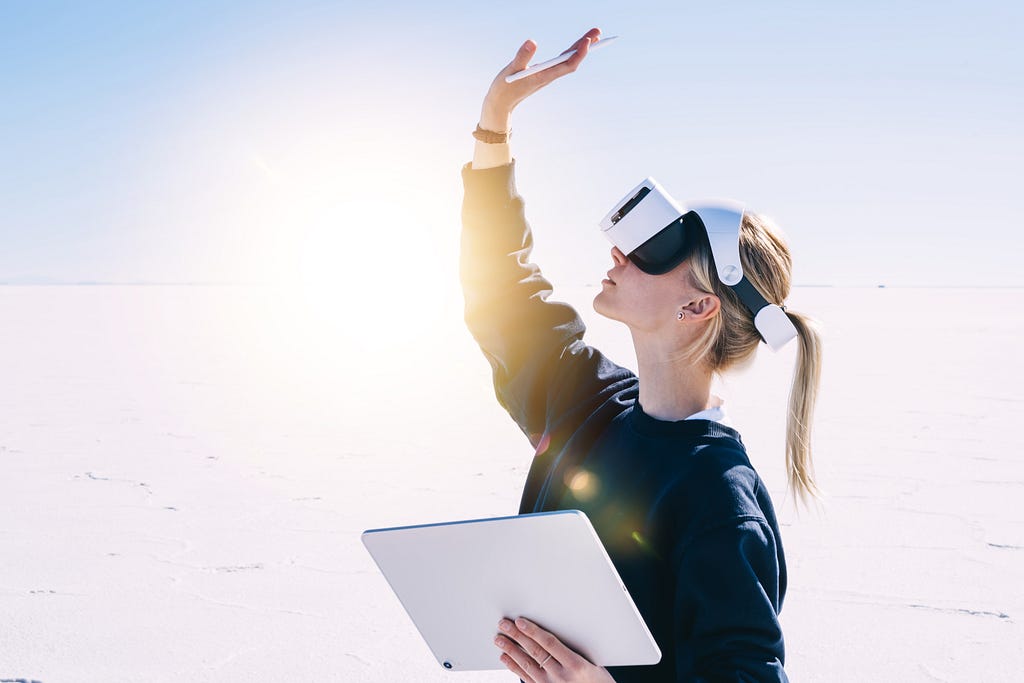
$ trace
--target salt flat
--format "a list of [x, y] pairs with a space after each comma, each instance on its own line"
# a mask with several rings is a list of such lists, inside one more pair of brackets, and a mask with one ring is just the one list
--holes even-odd
[[[0, 546], [0, 679], [60, 681], [512, 681], [511, 673], [453, 674], [440, 669], [358, 539], [366, 528], [514, 514], [533, 449], [493, 399], [488, 366], [461, 324], [461, 300], [450, 297], [412, 318], [359, 308], [323, 316], [286, 291], [257, 287], [0, 287]], [[793, 681], [1013, 681], [1024, 665], [1024, 450], [1024, 365], [1020, 351], [1024, 289], [796, 288], [788, 304], [822, 321], [826, 356], [814, 438], [818, 476], [829, 497], [821, 510], [798, 513], [786, 495], [781, 443], [794, 350], [762, 351], [752, 369], [723, 383], [719, 389], [779, 512], [791, 580], [781, 616], [787, 642], [787, 669]], [[626, 329], [595, 316], [588, 303], [596, 288], [557, 289], [553, 298], [573, 302], [589, 324], [588, 341], [628, 367], [634, 362]]]

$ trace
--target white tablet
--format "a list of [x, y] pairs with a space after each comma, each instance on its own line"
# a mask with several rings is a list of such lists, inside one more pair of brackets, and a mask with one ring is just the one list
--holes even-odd
[[502, 651], [493, 644], [500, 618], [526, 617], [557, 636], [566, 645], [598, 666], [656, 665], [662, 655], [587, 516], [577, 509], [512, 516], [368, 530], [362, 534], [362, 541], [438, 661], [449, 670], [494, 670], [507, 668], [499, 660]]

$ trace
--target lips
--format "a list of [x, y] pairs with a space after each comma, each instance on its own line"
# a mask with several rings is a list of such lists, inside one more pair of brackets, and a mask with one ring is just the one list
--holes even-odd
[[607, 274], [607, 280], [613, 284], [613, 285], [616, 284], [614, 280], [611, 276], [611, 272], [610, 270]]

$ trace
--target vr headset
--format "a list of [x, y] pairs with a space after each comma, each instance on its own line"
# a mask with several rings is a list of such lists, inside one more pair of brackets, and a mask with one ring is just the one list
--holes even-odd
[[654, 275], [666, 274], [688, 257], [700, 235], [706, 235], [710, 245], [718, 277], [722, 283], [731, 288], [754, 316], [755, 327], [767, 345], [776, 351], [797, 336], [797, 330], [782, 308], [768, 302], [743, 274], [739, 252], [739, 235], [743, 212], [743, 205], [727, 199], [679, 205], [653, 178], [648, 177], [625, 196], [599, 223], [604, 235], [616, 246], [642, 271]]

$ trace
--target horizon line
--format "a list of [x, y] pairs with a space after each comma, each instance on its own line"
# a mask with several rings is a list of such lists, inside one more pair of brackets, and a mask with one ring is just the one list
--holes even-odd
[[[234, 286], [279, 286], [299, 283], [295, 281], [137, 281], [95, 281], [91, 280], [75, 281], [6, 281], [0, 280], [0, 286], [9, 287], [29, 286], [34, 287], [61, 286], [206, 286], [211, 287]], [[889, 289], [926, 288], [955, 289], [1024, 289], [1024, 284], [986, 285], [948, 285], [926, 284], [833, 284], [809, 283], [807, 284], [794, 284], [792, 288], [866, 288]], [[572, 285], [590, 288], [599, 286], [591, 283]]]

